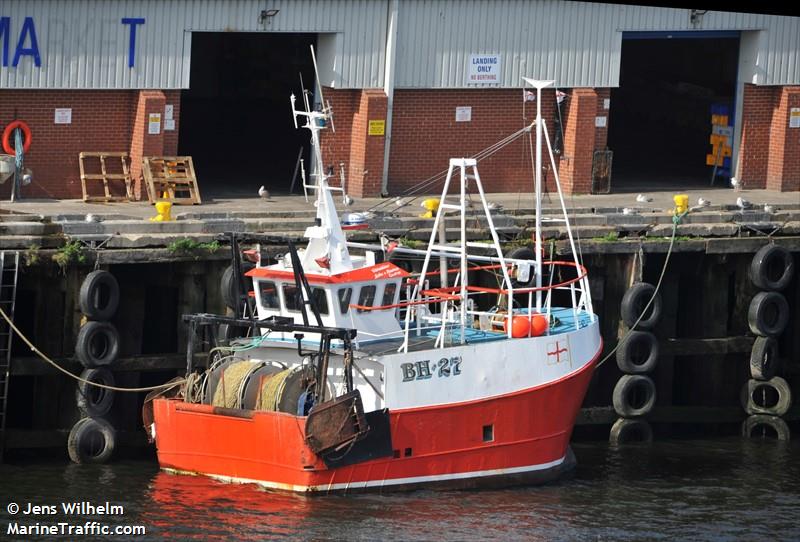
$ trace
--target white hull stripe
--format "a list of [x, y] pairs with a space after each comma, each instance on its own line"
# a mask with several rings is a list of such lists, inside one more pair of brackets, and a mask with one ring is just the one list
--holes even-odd
[[267, 488], [298, 492], [312, 492], [346, 490], [434, 482], [515, 474], [546, 470], [561, 465], [565, 460], [566, 456], [557, 460], [542, 464], [509, 468], [423, 476], [359, 482], [330, 484], [325, 486], [310, 486], [286, 484], [276, 482], [243, 478], [214, 474], [199, 473], [166, 467], [161, 470], [177, 474], [193, 475], [202, 474], [221, 481], [232, 483], [253, 483]]

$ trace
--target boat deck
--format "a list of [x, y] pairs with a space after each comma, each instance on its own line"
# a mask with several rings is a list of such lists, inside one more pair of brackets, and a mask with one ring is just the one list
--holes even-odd
[[[556, 324], [549, 331], [550, 336], [576, 330], [576, 315], [572, 308], [553, 308], [550, 313], [556, 318]], [[358, 348], [360, 352], [372, 355], [380, 355], [395, 352], [402, 343], [402, 337], [391, 338], [360, 343]], [[432, 348], [442, 330], [438, 327], [422, 330], [420, 335], [412, 334], [409, 338], [409, 351], [419, 351]], [[474, 344], [508, 339], [506, 333], [501, 331], [487, 331], [470, 327], [465, 329], [465, 344]], [[445, 330], [446, 335], [445, 340], [445, 346], [461, 344], [461, 327], [451, 324]], [[577, 314], [577, 328], [587, 327], [591, 322], [591, 316], [585, 312]], [[414, 326], [412, 322], [412, 331]]]

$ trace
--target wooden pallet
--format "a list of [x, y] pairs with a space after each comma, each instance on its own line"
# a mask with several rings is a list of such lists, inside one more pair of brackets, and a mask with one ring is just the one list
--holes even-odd
[[[131, 185], [131, 179], [127, 160], [129, 155], [124, 152], [80, 152], [79, 157], [79, 164], [83, 198], [84, 202], [112, 202], [129, 201], [133, 200]], [[102, 182], [103, 195], [90, 194], [89, 184]], [[124, 195], [118, 194], [118, 187], [112, 185], [117, 185], [121, 181], [124, 185]], [[121, 167], [116, 166], [118, 160]], [[106, 159], [112, 159], [107, 164]]]
[[191, 156], [177, 157], [158, 156], [158, 157], [143, 157], [143, 174], [149, 202], [167, 201], [177, 204], [202, 204]]

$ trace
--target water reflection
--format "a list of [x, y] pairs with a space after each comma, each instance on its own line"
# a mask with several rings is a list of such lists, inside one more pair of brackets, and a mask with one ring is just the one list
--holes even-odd
[[102, 466], [43, 463], [5, 465], [0, 468], [0, 517], [3, 529], [9, 518], [4, 504], [11, 501], [56, 504], [66, 500], [86, 500], [125, 505], [125, 518], [106, 518], [109, 523], [146, 524], [149, 539], [260, 540], [286, 537], [313, 540], [478, 540], [491, 539], [560, 540], [627, 540], [662, 539], [723, 540], [757, 539], [800, 540], [800, 480], [799, 443], [758, 442], [735, 438], [710, 441], [671, 441], [612, 450], [603, 444], [579, 444], [574, 447], [580, 465], [570, 478], [546, 486], [489, 491], [391, 493], [309, 497], [268, 491], [252, 485], [223, 484], [205, 477], [177, 476], [159, 472], [152, 463], [128, 461]]

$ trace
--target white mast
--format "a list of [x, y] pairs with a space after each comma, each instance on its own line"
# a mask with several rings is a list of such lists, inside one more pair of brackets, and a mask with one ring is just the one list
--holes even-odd
[[[342, 230], [330, 190], [343, 190], [329, 186], [321, 151], [319, 131], [330, 124], [333, 128], [331, 105], [324, 105], [321, 84], [317, 73], [320, 98], [323, 104], [320, 111], [312, 110], [304, 93], [305, 112], [295, 108], [296, 97], [292, 94], [290, 99], [295, 127], [298, 127], [297, 116], [306, 116], [306, 122], [303, 127], [309, 129], [311, 133], [312, 150], [314, 157], [314, 172], [310, 175], [315, 178], [316, 183], [303, 187], [316, 189], [317, 198], [315, 204], [317, 208], [316, 216], [318, 224], [306, 228], [305, 236], [310, 240], [302, 258], [303, 267], [307, 271], [325, 273], [329, 270], [331, 274], [352, 270], [353, 266], [347, 247], [346, 238]], [[316, 73], [316, 61], [312, 45], [311, 51]], [[327, 264], [320, 263], [327, 260]]]
[[542, 181], [541, 177], [542, 165], [542, 129], [543, 125], [541, 111], [542, 94], [541, 89], [554, 84], [553, 80], [536, 80], [523, 77], [522, 79], [529, 84], [537, 89], [536, 104], [537, 115], [536, 120], [535, 177], [535, 209], [536, 213], [535, 230], [535, 252], [536, 290], [536, 311], [541, 313], [542, 305], [542, 294], [541, 290], [542, 284], [542, 249], [541, 226], [542, 221], [541, 212], [541, 207]]

